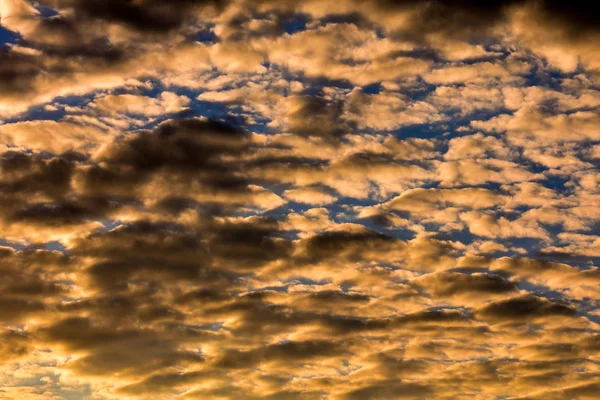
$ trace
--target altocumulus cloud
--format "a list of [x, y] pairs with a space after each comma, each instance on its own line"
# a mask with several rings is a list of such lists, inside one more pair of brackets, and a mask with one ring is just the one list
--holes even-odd
[[600, 131], [600, 27], [591, 5], [553, 0], [470, 1], [382, 0], [265, 0], [0, 0], [0, 399], [258, 399], [282, 400], [493, 399], [596, 399], [600, 390]]

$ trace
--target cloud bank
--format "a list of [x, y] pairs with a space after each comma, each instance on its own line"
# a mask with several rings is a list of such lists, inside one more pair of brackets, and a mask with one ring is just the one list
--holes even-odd
[[446, 399], [596, 399], [600, 390], [600, 89], [600, 27], [590, 7], [551, 0], [463, 1], [109, 0], [3, 0], [0, 9], [0, 399], [220, 399], [321, 400]]

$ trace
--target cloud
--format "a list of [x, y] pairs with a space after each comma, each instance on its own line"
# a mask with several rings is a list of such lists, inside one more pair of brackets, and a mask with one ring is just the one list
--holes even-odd
[[526, 295], [501, 301], [495, 302], [480, 308], [477, 312], [479, 318], [495, 320], [517, 320], [527, 318], [562, 317], [567, 317], [575, 315], [575, 310], [571, 307], [562, 304], [554, 303], [546, 299], [530, 295]]
[[50, 120], [42, 120], [40, 121], [27, 121], [5, 124], [0, 126], [0, 137], [3, 144], [37, 152], [46, 151], [57, 154], [73, 151], [84, 153], [89, 153], [97, 149], [102, 145], [109, 142], [112, 138], [110, 132], [104, 132], [96, 127], [83, 125], [67, 122], [58, 122]]
[[[511, 76], [501, 65], [493, 64], [489, 62], [482, 62], [484, 63], [469, 65], [452, 67], [432, 71], [423, 77], [427, 82], [435, 84], [478, 83], [485, 83], [489, 84], [491, 79], [500, 79]], [[439, 91], [439, 95], [449, 94], [449, 90], [442, 87]], [[468, 93], [468, 88], [462, 91]]]
[[280, 38], [267, 48], [269, 60], [274, 63], [281, 64], [292, 70], [301, 71], [311, 77], [326, 77], [330, 79], [346, 80], [359, 85], [366, 85], [383, 80], [391, 80], [425, 72], [428, 68], [431, 62], [402, 55], [402, 51], [409, 51], [413, 48], [385, 38], [380, 39], [371, 31], [360, 28], [352, 24], [329, 24], [310, 31], [306, 31]]
[[331, 203], [336, 201], [338, 199], [336, 197], [318, 188], [306, 187], [304, 188], [288, 190], [284, 192], [284, 196], [289, 200], [294, 201], [300, 203], [315, 205], [323, 205]]
[[172, 92], [164, 92], [156, 99], [143, 96], [126, 94], [122, 95], [107, 95], [96, 99], [89, 105], [101, 113], [105, 113], [110, 115], [127, 114], [141, 115], [150, 117], [179, 112], [185, 109], [190, 101], [187, 97], [178, 95]]
[[509, 2], [431, 1], [137, 0], [6, 0], [0, 3], [0, 362], [0, 397], [19, 399], [250, 399], [290, 400], [415, 399], [592, 399], [598, 391], [600, 269], [598, 149], [598, 25], [589, 6], [553, 1], [514, 0]]
[[425, 189], [419, 188], [406, 191], [399, 196], [386, 203], [386, 207], [392, 209], [418, 213], [426, 212], [440, 208], [446, 205], [450, 205], [472, 209], [484, 209], [493, 207], [503, 202], [503, 196], [500, 194], [487, 189], [474, 188], [456, 189]]
[[425, 290], [430, 292], [437, 297], [443, 297], [478, 296], [481, 301], [480, 296], [492, 296], [507, 293], [516, 290], [516, 286], [511, 282], [505, 279], [500, 276], [477, 273], [470, 275], [448, 272], [441, 272], [443, 273], [429, 274], [420, 277], [413, 282], [421, 287]]

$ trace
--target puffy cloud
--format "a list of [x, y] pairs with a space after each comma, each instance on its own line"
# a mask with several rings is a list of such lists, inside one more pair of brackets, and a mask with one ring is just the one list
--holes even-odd
[[437, 167], [442, 180], [441, 185], [446, 187], [451, 186], [475, 186], [482, 185], [489, 182], [498, 183], [511, 183], [527, 181], [535, 179], [536, 175], [530, 172], [526, 169], [513, 162], [491, 159], [483, 160], [465, 160], [444, 162]]
[[465, 222], [471, 233], [479, 236], [491, 238], [515, 237], [547, 238], [547, 234], [544, 228], [535, 220], [529, 221], [522, 218], [514, 220], [507, 219], [506, 217], [499, 217], [479, 211], [469, 211], [464, 213], [460, 214], [459, 218]]
[[416, 74], [424, 73], [430, 67], [430, 62], [426, 60], [410, 57], [411, 46], [385, 38], [378, 38], [374, 31], [359, 28], [353, 24], [329, 24], [316, 29], [282, 37], [273, 43], [265, 43], [270, 61], [284, 66], [295, 71], [301, 71], [311, 77], [326, 77], [330, 79], [343, 79], [359, 85], [366, 85], [384, 80], [391, 80]]
[[[424, 76], [424, 78], [427, 82], [437, 84], [474, 83], [488, 83], [493, 79], [511, 78], [511, 75], [502, 66], [488, 62], [483, 62], [485, 63], [452, 67], [434, 70]], [[452, 93], [447, 89], [442, 87], [438, 89], [439, 91], [438, 95], [443, 96]]]
[[508, 158], [510, 155], [510, 151], [502, 141], [492, 136], [485, 136], [478, 132], [477, 134], [454, 138], [449, 141], [449, 148], [444, 157], [447, 160], [476, 159], [492, 157], [497, 158]]
[[501, 115], [488, 121], [472, 121], [471, 125], [475, 128], [493, 132], [506, 132], [509, 140], [516, 145], [520, 146], [529, 145], [539, 147], [560, 142], [598, 140], [598, 136], [593, 128], [599, 118], [597, 114], [589, 111], [580, 111], [567, 115], [563, 114], [545, 115], [539, 111], [529, 107], [519, 108], [513, 115]]
[[426, 214], [434, 210], [439, 210], [448, 206], [455, 206], [460, 208], [473, 209], [483, 209], [490, 208], [503, 203], [505, 197], [498, 193], [487, 189], [475, 188], [453, 189], [427, 189], [419, 188], [405, 191], [400, 195], [386, 203], [384, 207], [394, 210], [399, 210], [417, 214]]
[[164, 92], [156, 99], [143, 96], [126, 94], [122, 95], [108, 95], [97, 98], [89, 106], [101, 113], [105, 113], [110, 115], [127, 114], [141, 115], [150, 117], [179, 112], [185, 109], [190, 101], [187, 97], [178, 95], [172, 92]]
[[312, 187], [303, 187], [303, 188], [288, 190], [283, 193], [286, 199], [296, 202], [314, 205], [325, 205], [334, 202], [338, 199], [334, 196], [321, 189]]
[[25, 121], [5, 124], [0, 126], [0, 138], [4, 145], [30, 150], [38, 152], [47, 151], [57, 154], [73, 151], [85, 153], [91, 152], [97, 149], [102, 145], [111, 141], [112, 137], [111, 133], [101, 130], [94, 126], [85, 125], [68, 122], [59, 122], [51, 120], [42, 120], [38, 121]]
[[349, 99], [348, 119], [357, 123], [358, 127], [363, 129], [392, 130], [411, 125], [417, 125], [436, 122], [446, 120], [446, 116], [440, 113], [440, 110], [430, 103], [423, 101], [418, 101], [412, 102], [404, 96], [398, 93], [393, 92], [389, 93], [385, 91], [378, 94], [368, 95], [355, 91], [348, 95]]
[[415, 284], [437, 298], [443, 298], [457, 301], [461, 305], [470, 304], [472, 300], [479, 302], [483, 300], [505, 295], [516, 290], [515, 284], [500, 276], [481, 273], [475, 273], [471, 275], [451, 272], [440, 272], [422, 276], [410, 282]]

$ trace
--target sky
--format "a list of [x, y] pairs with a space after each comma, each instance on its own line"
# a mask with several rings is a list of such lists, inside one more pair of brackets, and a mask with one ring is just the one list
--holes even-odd
[[591, 6], [576, 1], [362, 0], [0, 0], [0, 399], [25, 400], [373, 400], [418, 399], [533, 400], [598, 399], [600, 384], [600, 25]]

